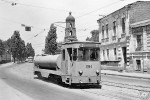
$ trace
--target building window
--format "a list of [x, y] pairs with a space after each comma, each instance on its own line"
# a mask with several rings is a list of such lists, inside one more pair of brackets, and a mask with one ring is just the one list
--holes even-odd
[[104, 40], [104, 26], [102, 26], [102, 37]]
[[116, 56], [117, 55], [116, 50], [116, 48], [114, 48], [114, 55]]
[[142, 45], [142, 35], [137, 35], [137, 45], [140, 46]]
[[137, 46], [136, 51], [140, 51], [142, 48], [142, 35], [137, 35]]
[[106, 32], [107, 38], [109, 38], [108, 33], [108, 23], [106, 26]]
[[115, 60], [117, 59], [117, 50], [118, 49], [114, 48], [114, 52]]
[[105, 50], [103, 50], [103, 57], [105, 57]]
[[116, 21], [114, 21], [113, 24], [113, 28], [114, 36], [116, 36]]
[[149, 34], [150, 34], [150, 25], [147, 25], [146, 28], [146, 33]]
[[107, 57], [109, 60], [109, 49], [107, 49]]
[[125, 33], [125, 18], [122, 18], [122, 32]]

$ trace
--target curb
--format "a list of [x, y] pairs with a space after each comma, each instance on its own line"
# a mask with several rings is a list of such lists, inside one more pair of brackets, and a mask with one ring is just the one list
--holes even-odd
[[104, 73], [106, 72], [100, 74], [107, 75], [112, 75], [125, 77], [138, 78], [146, 79], [150, 79], [150, 77], [146, 77], [138, 76], [126, 75], [117, 74], [109, 73]]

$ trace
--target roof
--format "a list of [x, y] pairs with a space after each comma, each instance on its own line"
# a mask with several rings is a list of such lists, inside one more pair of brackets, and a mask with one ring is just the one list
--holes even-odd
[[75, 19], [71, 14], [71, 12], [69, 12], [69, 15], [66, 19], [66, 21], [73, 21], [74, 23]]
[[150, 3], [150, 1], [136, 1], [136, 2], [126, 5], [123, 7], [105, 16], [97, 20], [98, 23], [102, 20], [106, 18], [107, 20], [108, 16], [112, 16], [110, 15], [117, 13], [115, 12], [119, 12], [119, 11], [124, 9], [128, 10], [133, 7], [135, 6], [133, 5], [136, 5], [140, 3]]
[[86, 44], [102, 44], [100, 42], [88, 41], [71, 41], [73, 42], [68, 42], [62, 43], [63, 45], [66, 44], [81, 44], [79, 43]]

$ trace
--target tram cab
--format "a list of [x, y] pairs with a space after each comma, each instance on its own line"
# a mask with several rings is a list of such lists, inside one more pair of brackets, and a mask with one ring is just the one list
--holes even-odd
[[62, 55], [61, 70], [63, 74], [62, 79], [62, 81], [68, 84], [79, 84], [83, 83], [88, 84], [99, 84], [101, 79], [100, 74], [101, 76], [100, 67], [100, 43], [98, 42], [83, 42], [75, 41], [73, 42], [66, 42], [63, 44], [62, 45]]

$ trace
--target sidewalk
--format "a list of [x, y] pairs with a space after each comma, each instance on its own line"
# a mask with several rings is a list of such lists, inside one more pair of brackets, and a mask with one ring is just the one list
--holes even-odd
[[101, 74], [108, 75], [114, 75], [128, 77], [139, 78], [150, 79], [150, 74], [146, 73], [142, 73], [128, 72], [124, 72], [126, 71], [121, 72], [109, 70], [101, 70]]
[[[26, 95], [17, 90], [10, 86], [6, 83], [5, 82], [4, 80], [8, 78], [1, 76], [0, 77], [0, 100], [34, 100], [32, 99]], [[5, 64], [1, 64], [0, 67], [1, 68], [9, 66], [13, 64], [14, 63], [7, 63]]]
[[0, 100], [33, 100], [31, 98], [24, 94], [13, 88], [8, 85], [2, 80], [0, 78]]
[[0, 64], [0, 68], [12, 65], [13, 63], [14, 62], [10, 62], [8, 63]]

